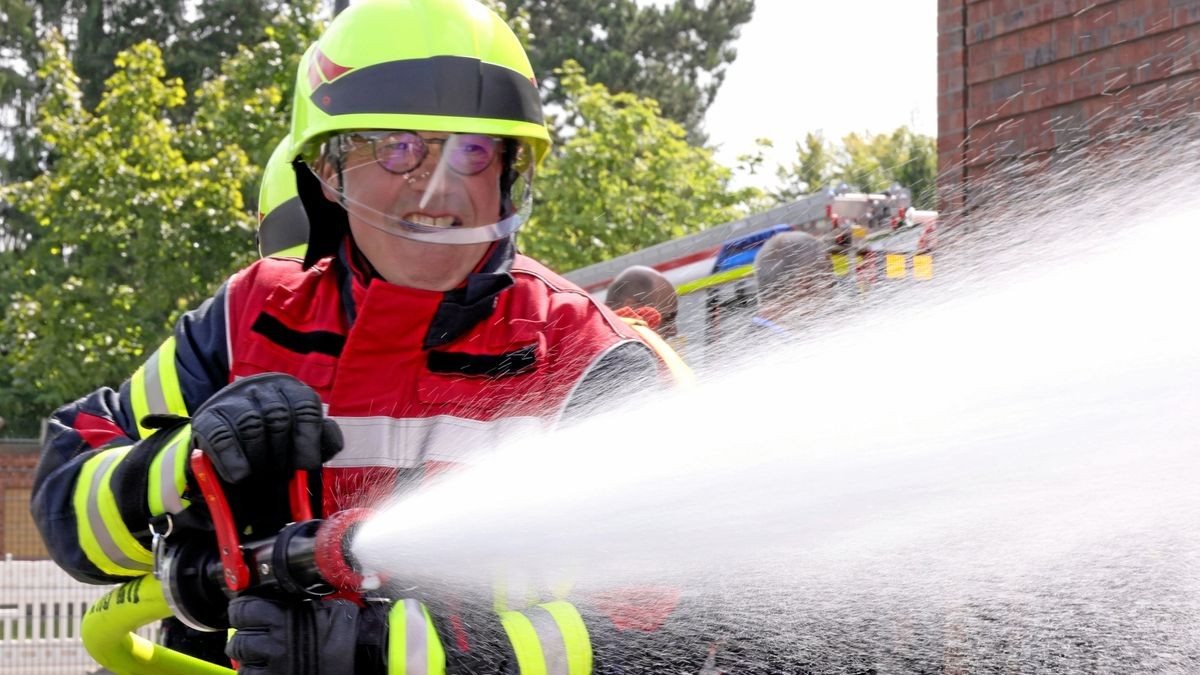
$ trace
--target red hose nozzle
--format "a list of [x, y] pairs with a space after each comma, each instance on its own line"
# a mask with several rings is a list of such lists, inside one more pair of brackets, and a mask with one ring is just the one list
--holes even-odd
[[352, 541], [359, 525], [374, 513], [370, 508], [353, 508], [336, 513], [324, 522], [317, 533], [314, 553], [315, 563], [320, 574], [327, 582], [339, 590], [356, 592], [363, 589], [364, 578], [363, 571], [351, 553]]

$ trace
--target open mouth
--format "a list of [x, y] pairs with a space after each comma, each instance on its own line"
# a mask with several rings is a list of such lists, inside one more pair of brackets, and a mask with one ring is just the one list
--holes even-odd
[[461, 227], [463, 224], [461, 219], [452, 215], [446, 215], [436, 216], [420, 213], [411, 213], [404, 216], [404, 220], [408, 221], [414, 224], [428, 227], [441, 228], [452, 228]]

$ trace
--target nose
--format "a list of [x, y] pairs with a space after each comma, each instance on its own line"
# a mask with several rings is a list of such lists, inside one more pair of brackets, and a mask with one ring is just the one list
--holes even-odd
[[423, 185], [427, 183], [432, 174], [430, 170], [426, 169], [422, 166], [406, 175], [406, 182], [411, 185], [415, 185], [419, 183]]
[[411, 189], [423, 193], [423, 203], [433, 198], [442, 196], [458, 189], [461, 178], [443, 161], [443, 143], [428, 143], [429, 150], [423, 162], [407, 176], [407, 182]]

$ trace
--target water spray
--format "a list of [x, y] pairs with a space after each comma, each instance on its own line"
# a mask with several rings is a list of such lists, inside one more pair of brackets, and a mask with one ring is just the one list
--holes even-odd
[[[825, 328], [689, 391], [648, 398], [548, 435], [516, 438], [506, 448], [397, 501], [363, 524], [351, 548], [356, 558], [426, 598], [518, 578], [545, 587], [564, 582], [585, 602], [614, 589], [660, 584], [680, 589], [684, 600], [659, 648], [692, 645], [697, 668], [705, 655], [702, 634], [741, 650], [731, 672], [957, 669], [1171, 670], [1200, 656], [1200, 450], [1200, 324], [1193, 309], [1198, 276], [1169, 253], [1200, 248], [1200, 232], [1190, 224], [1200, 207], [1200, 147], [1171, 135], [1153, 141], [1117, 189], [1101, 165], [1074, 164], [1041, 179], [1055, 213], [1035, 205], [1040, 193], [978, 209], [995, 231], [951, 241], [940, 279], [921, 291], [840, 315]], [[1154, 150], [1163, 142], [1173, 143], [1170, 157]]]

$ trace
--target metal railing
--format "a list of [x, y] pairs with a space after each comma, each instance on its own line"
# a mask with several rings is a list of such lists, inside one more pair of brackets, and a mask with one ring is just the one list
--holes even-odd
[[[108, 587], [81, 583], [70, 577], [50, 560], [30, 561], [14, 560], [7, 556], [0, 563], [0, 675], [71, 675], [92, 672], [99, 668], [85, 650], [80, 639], [81, 623], [89, 605], [103, 594]], [[148, 628], [138, 632], [148, 639], [155, 640], [157, 628]]]

